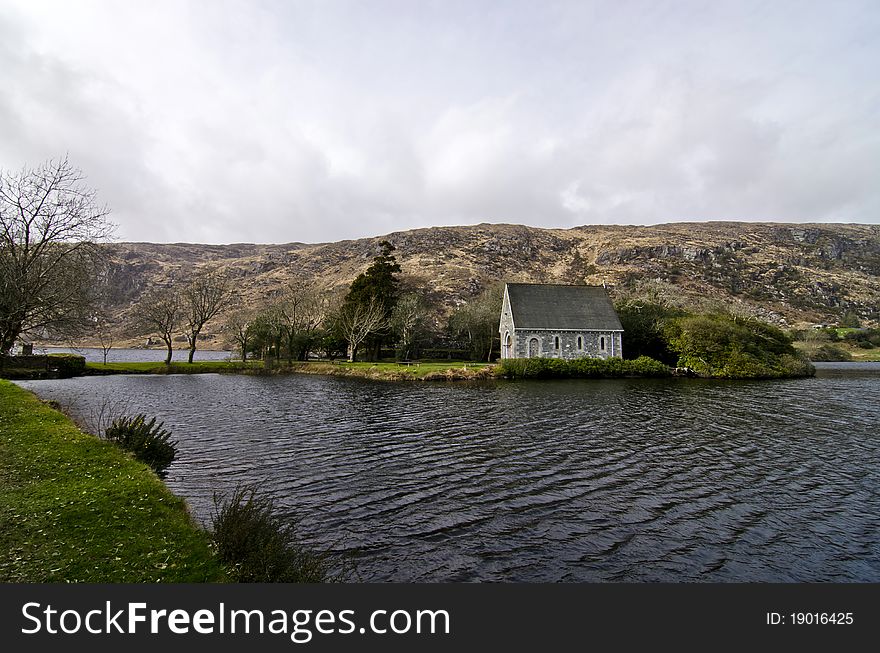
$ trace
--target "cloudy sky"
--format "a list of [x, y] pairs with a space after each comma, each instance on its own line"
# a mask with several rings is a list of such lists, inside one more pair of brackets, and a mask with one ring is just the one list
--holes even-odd
[[551, 1], [457, 0], [176, 1], [2, 0], [0, 4], [0, 168], [17, 170], [66, 153], [110, 206], [121, 240], [209, 242], [323, 242], [425, 226], [501, 222], [557, 227], [613, 223], [634, 224], [717, 219], [880, 223], [880, 1], [841, 1]]

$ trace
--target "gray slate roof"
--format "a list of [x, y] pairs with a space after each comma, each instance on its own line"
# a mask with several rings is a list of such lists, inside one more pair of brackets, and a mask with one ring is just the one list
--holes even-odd
[[604, 288], [600, 286], [586, 286], [508, 283], [507, 287], [515, 328], [520, 329], [577, 329], [622, 330], [622, 325]]

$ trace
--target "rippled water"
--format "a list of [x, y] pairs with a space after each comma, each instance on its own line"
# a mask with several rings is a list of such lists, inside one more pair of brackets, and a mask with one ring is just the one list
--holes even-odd
[[[163, 362], [167, 353], [165, 348], [143, 349], [111, 348], [107, 358], [107, 362]], [[34, 354], [70, 353], [84, 356], [87, 362], [103, 362], [103, 351], [98, 348], [83, 347], [79, 348], [45, 347], [34, 347]], [[233, 352], [196, 349], [194, 360], [200, 361], [228, 360]], [[188, 357], [188, 349], [173, 349], [172, 361], [186, 361]]]
[[208, 520], [214, 493], [255, 481], [301, 518], [301, 529], [315, 543], [351, 555], [364, 581], [880, 581], [880, 365], [823, 366], [819, 378], [776, 382], [712, 382], [693, 380], [625, 380], [448, 384], [397, 384], [308, 376], [261, 377], [204, 375], [107, 377], [21, 383], [84, 414], [105, 396], [129, 396], [132, 408], [161, 416], [180, 441], [180, 451], [166, 482], [188, 500], [198, 518]]

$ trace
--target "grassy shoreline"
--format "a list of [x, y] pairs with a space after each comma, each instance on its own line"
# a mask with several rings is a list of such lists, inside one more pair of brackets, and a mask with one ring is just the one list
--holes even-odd
[[183, 500], [173, 495], [151, 470], [111, 444], [81, 431], [70, 419], [11, 382], [0, 379], [0, 549], [0, 582], [222, 582], [228, 579], [209, 545], [209, 535], [193, 523]]
[[168, 367], [163, 362], [101, 363], [87, 363], [85, 375], [138, 374], [178, 374], [233, 373], [269, 375], [296, 373], [342, 376], [392, 381], [415, 380], [419, 381], [474, 380], [495, 378], [495, 366], [487, 363], [449, 362], [429, 362], [407, 365], [390, 362], [371, 363], [367, 362], [323, 361], [294, 362], [290, 364], [271, 361], [267, 365], [262, 361], [197, 361], [190, 363], [174, 362]]
[[305, 362], [247, 361], [197, 361], [191, 364], [175, 362], [168, 366], [161, 362], [103, 363], [86, 363], [85, 375], [138, 374], [186, 374], [223, 373], [263, 375], [308, 374], [350, 377], [381, 381], [435, 381], [591, 378], [652, 378], [688, 376], [710, 379], [726, 378], [733, 379], [796, 378], [814, 374], [812, 366], [805, 362], [801, 372], [778, 370], [774, 374], [708, 375], [688, 370], [676, 370], [646, 356], [635, 360], [616, 359], [577, 359], [572, 361], [544, 358], [508, 360], [493, 364], [487, 363], [438, 361], [407, 364], [388, 362], [311, 361]]

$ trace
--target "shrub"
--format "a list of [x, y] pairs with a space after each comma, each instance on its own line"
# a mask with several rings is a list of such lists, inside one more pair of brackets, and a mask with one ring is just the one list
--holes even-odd
[[105, 438], [115, 443], [125, 450], [131, 452], [135, 458], [147, 464], [160, 474], [171, 464], [176, 455], [176, 448], [177, 442], [170, 440], [171, 433], [163, 428], [163, 423], [156, 424], [156, 418], [147, 419], [143, 413], [133, 416], [124, 416], [115, 418], [105, 432]]
[[330, 580], [328, 559], [325, 555], [317, 554], [298, 544], [294, 521], [282, 519], [276, 512], [273, 500], [269, 497], [257, 495], [255, 488], [239, 487], [227, 498], [214, 497], [215, 510], [212, 516], [214, 544], [220, 559], [229, 569], [238, 582], [265, 582], [312, 583]]
[[643, 356], [634, 360], [625, 360], [618, 358], [599, 359], [593, 358], [580, 358], [571, 360], [547, 358], [505, 359], [500, 363], [500, 375], [505, 378], [522, 379], [553, 378], [598, 378], [636, 376], [668, 376], [672, 373], [666, 365], [649, 357]]
[[815, 362], [847, 362], [853, 360], [849, 352], [835, 345], [826, 344], [819, 347], [810, 354], [810, 359]]
[[851, 311], [847, 311], [843, 316], [839, 322], [838, 326], [844, 328], [859, 328], [861, 324], [859, 317], [855, 312]]
[[783, 354], [780, 358], [780, 364], [784, 376], [793, 377], [815, 376], [815, 368], [809, 360], [803, 355], [799, 353], [796, 355]]
[[72, 354], [49, 354], [50, 366], [58, 371], [57, 373], [60, 378], [68, 378], [82, 375], [86, 368], [86, 362], [83, 356]]
[[630, 300], [616, 304], [616, 310], [624, 330], [624, 358], [635, 359], [645, 355], [671, 365], [675, 364], [677, 356], [670, 348], [664, 332], [667, 323], [686, 314], [683, 310], [665, 305], [643, 301]]
[[777, 378], [791, 376], [810, 376], [815, 372], [804, 356], [793, 347], [788, 336], [777, 327], [752, 319], [744, 319], [722, 313], [687, 316], [676, 320], [667, 327], [667, 334], [671, 349], [679, 354], [678, 366], [692, 369], [701, 376], [723, 378]]

